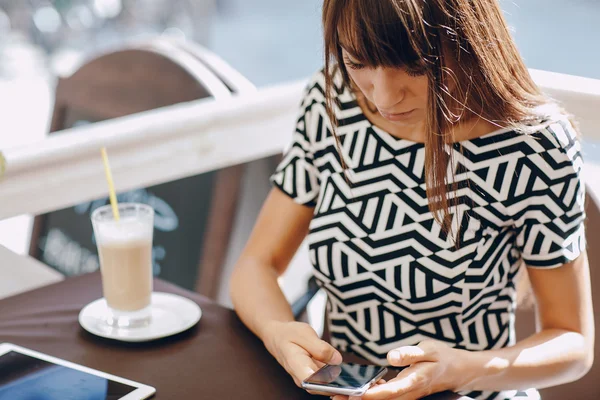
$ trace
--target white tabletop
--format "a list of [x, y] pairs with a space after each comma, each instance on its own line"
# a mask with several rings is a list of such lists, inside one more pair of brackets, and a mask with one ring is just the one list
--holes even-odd
[[0, 298], [3, 298], [63, 280], [64, 276], [58, 272], [42, 263], [28, 256], [18, 254], [0, 245]]

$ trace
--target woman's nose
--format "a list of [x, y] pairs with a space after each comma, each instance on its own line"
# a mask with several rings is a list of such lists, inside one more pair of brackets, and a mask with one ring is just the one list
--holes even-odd
[[396, 112], [400, 110], [395, 110], [395, 106], [403, 100], [405, 93], [404, 86], [401, 78], [396, 70], [389, 68], [380, 67], [376, 69], [375, 76], [373, 83], [373, 101], [379, 110], [390, 112]]

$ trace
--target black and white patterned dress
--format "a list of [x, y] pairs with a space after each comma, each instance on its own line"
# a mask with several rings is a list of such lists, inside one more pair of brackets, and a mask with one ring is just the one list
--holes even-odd
[[[340, 77], [335, 78], [338, 104], [336, 115], [340, 125], [336, 130], [347, 169], [343, 169], [325, 106], [324, 77], [321, 71], [310, 82], [301, 105], [301, 111], [291, 145], [272, 179], [273, 183], [297, 202], [315, 208], [308, 239], [314, 273], [328, 294], [329, 326], [332, 344], [341, 350], [353, 352], [377, 364], [386, 364], [387, 351], [431, 338], [468, 350], [496, 349], [514, 344], [515, 278], [522, 268], [522, 260], [531, 268], [554, 268], [573, 260], [584, 250], [584, 186], [580, 178], [582, 159], [576, 135], [568, 120], [561, 118], [549, 122], [531, 135], [502, 129], [482, 137], [457, 143], [452, 148], [459, 206], [452, 214], [454, 228], [461, 226], [458, 243], [445, 235], [429, 210], [424, 181], [424, 144], [397, 138], [371, 124], [360, 108], [353, 93], [342, 85]], [[478, 399], [539, 399], [539, 394], [534, 389], [527, 391], [483, 392], [463, 393]]]

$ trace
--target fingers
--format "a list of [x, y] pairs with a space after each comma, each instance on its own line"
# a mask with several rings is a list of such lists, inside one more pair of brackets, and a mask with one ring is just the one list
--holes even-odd
[[336, 365], [342, 363], [342, 356], [335, 348], [325, 341], [321, 340], [311, 328], [307, 327], [309, 329], [305, 329], [294, 337], [293, 341], [299, 346], [305, 349], [314, 359], [323, 363]]
[[410, 372], [411, 373], [402, 374], [384, 384], [374, 386], [365, 393], [361, 398], [363, 400], [384, 400], [399, 399], [406, 400], [414, 398], [417, 399], [427, 394], [428, 383], [424, 377], [425, 376], [418, 371]]
[[[280, 333], [279, 341], [273, 346], [276, 357], [279, 362], [293, 378], [297, 386], [302, 387], [302, 382], [326, 364], [332, 364], [334, 365], [342, 363], [342, 357], [340, 353], [328, 343], [320, 339], [314, 330], [307, 324], [294, 322], [285, 325]], [[331, 373], [338, 375], [341, 371], [336, 372], [334, 368]], [[336, 377], [332, 376], [332, 380]]]
[[379, 385], [372, 388], [364, 394], [361, 398], [363, 400], [388, 400], [396, 398], [401, 396], [406, 393], [408, 393], [411, 387], [410, 382], [402, 381], [397, 381], [391, 380], [385, 384]]
[[[350, 397], [342, 395], [335, 395], [330, 397], [333, 400], [347, 400], [362, 399], [361, 397], [357, 397], [351, 396]], [[378, 385], [385, 384], [386, 382], [386, 380], [385, 379], [381, 379], [375, 384]]]
[[404, 346], [389, 352], [387, 358], [391, 366], [408, 366], [420, 362], [428, 362], [438, 361], [436, 349], [431, 346], [424, 344], [425, 345], [413, 346]]
[[301, 382], [310, 376], [319, 369], [318, 368], [309, 355], [301, 351], [297, 351], [292, 354], [286, 359], [286, 363], [285, 368], [292, 376], [297, 386], [301, 387]]
[[[351, 396], [350, 397], [346, 396], [339, 395], [335, 396], [332, 396], [331, 399], [334, 400], [355, 400], [357, 399], [361, 400], [363, 398], [359, 397]], [[375, 384], [378, 385], [385, 384], [386, 382], [386, 380], [385, 379], [381, 379]]]

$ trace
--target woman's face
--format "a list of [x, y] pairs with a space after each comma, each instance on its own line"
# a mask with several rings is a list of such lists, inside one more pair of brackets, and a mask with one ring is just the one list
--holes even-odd
[[364, 66], [346, 50], [342, 48], [343, 60], [349, 75], [368, 101], [376, 107], [380, 115], [390, 123], [399, 127], [415, 125], [423, 122], [426, 116], [428, 89], [428, 77], [420, 71], [411, 71], [399, 68], [378, 67], [374, 68]]

